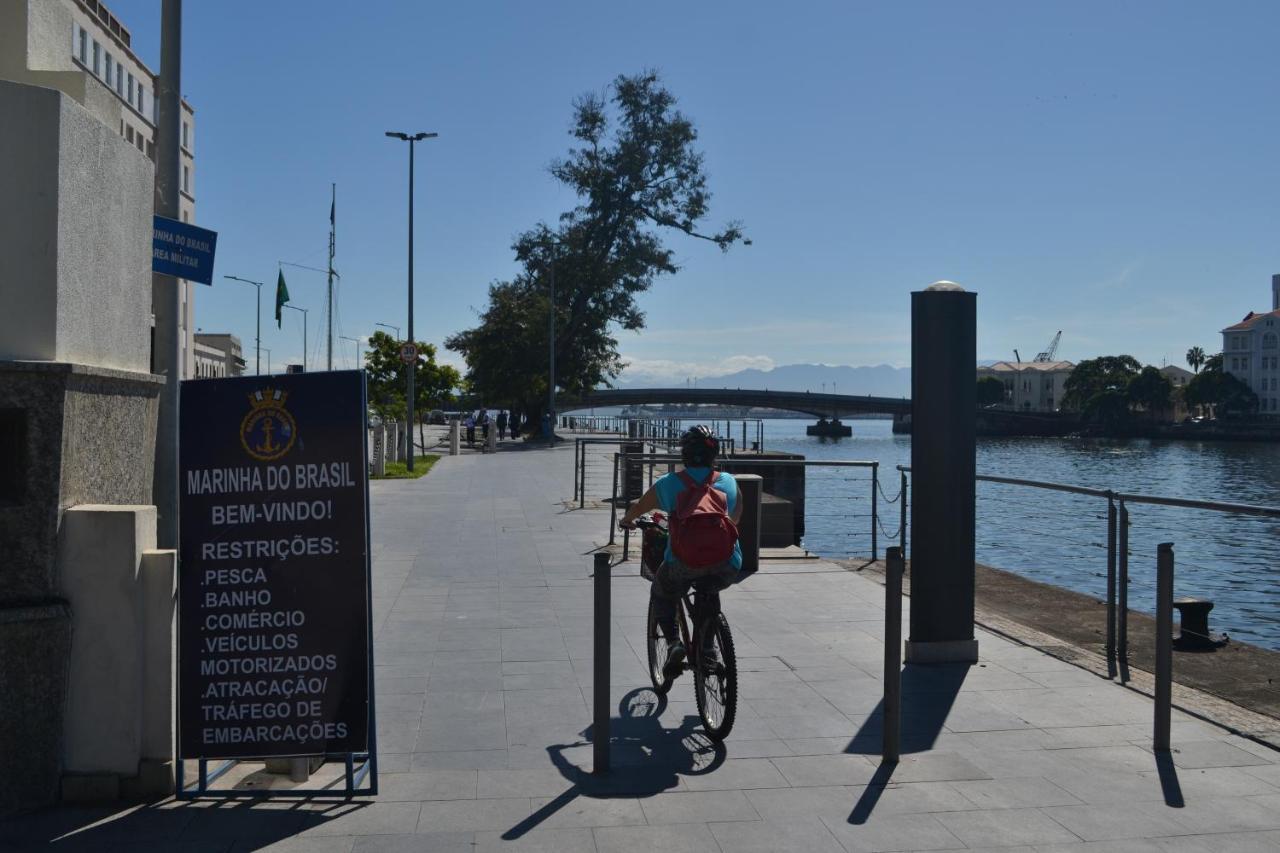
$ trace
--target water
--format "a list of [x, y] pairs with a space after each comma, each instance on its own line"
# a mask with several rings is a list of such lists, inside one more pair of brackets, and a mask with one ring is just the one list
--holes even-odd
[[[977, 473], [1071, 484], [1123, 492], [1274, 506], [1280, 505], [1280, 444], [1087, 439], [979, 438], [977, 452]], [[1150, 612], [1154, 609], [1156, 545], [1173, 541], [1176, 555], [1175, 595], [1204, 597], [1215, 601], [1209, 625], [1240, 640], [1280, 651], [1280, 521], [1197, 510], [1130, 505], [1130, 608]], [[1107, 501], [1045, 490], [981, 483], [977, 486], [977, 558], [981, 563], [1105, 599]], [[805, 547], [816, 553], [838, 558], [869, 553], [870, 474], [863, 470], [809, 468], [807, 484]], [[765, 449], [798, 453], [811, 460], [875, 460], [881, 463], [881, 486], [889, 499], [899, 491], [897, 464], [910, 464], [910, 436], [894, 436], [888, 420], [853, 420], [853, 438], [834, 441], [805, 436], [806, 420], [767, 420]], [[880, 500], [880, 551], [897, 541], [899, 507]]]

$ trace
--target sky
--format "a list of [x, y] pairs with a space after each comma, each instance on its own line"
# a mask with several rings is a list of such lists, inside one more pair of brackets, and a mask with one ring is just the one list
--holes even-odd
[[[1150, 364], [1181, 363], [1189, 346], [1220, 350], [1220, 329], [1270, 305], [1270, 274], [1280, 271], [1280, 113], [1278, 109], [1280, 5], [1273, 2], [943, 2], [515, 2], [189, 0], [185, 5], [183, 91], [195, 108], [196, 222], [219, 233], [214, 286], [196, 288], [197, 326], [240, 335], [252, 366], [254, 290], [222, 274], [274, 282], [280, 261], [325, 267], [331, 182], [337, 184], [338, 335], [365, 337], [380, 323], [407, 326], [407, 145], [384, 137], [384, 130], [439, 132], [416, 149], [415, 333], [433, 344], [475, 323], [490, 284], [516, 272], [510, 246], [516, 234], [573, 206], [576, 198], [548, 175], [547, 164], [568, 152], [572, 100], [585, 92], [605, 92], [615, 76], [656, 68], [697, 127], [713, 197], [707, 229], [741, 219], [753, 244], [722, 253], [714, 245], [670, 234], [682, 270], [640, 297], [649, 328], [618, 336], [630, 382], [659, 384], [796, 362], [909, 365], [909, 293], [946, 278], [978, 292], [979, 359], [1032, 358], [1062, 329], [1059, 357], [1072, 360], [1124, 352]], [[302, 357], [302, 321], [292, 311], [276, 329], [272, 288], [264, 288], [263, 341], [275, 370]], [[159, 0], [112, 0], [110, 7], [133, 32], [135, 51], [158, 69]], [[324, 275], [285, 267], [292, 303], [310, 309], [312, 364], [320, 357]], [[355, 363], [355, 343], [335, 339], [336, 363]]]

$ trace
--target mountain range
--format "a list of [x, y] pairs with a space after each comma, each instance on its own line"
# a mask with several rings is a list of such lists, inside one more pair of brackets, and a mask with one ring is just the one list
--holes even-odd
[[[845, 365], [804, 364], [778, 365], [770, 370], [748, 369], [725, 375], [700, 379], [697, 387], [708, 388], [735, 388], [789, 391], [834, 392], [838, 393], [892, 397], [910, 397], [910, 369], [885, 365], [856, 367]], [[625, 373], [618, 383], [619, 387], [627, 387]]]

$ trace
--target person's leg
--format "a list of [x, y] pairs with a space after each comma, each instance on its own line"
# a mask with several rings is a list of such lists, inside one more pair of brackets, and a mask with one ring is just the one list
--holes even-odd
[[678, 567], [664, 562], [658, 569], [651, 585], [651, 598], [654, 607], [655, 619], [669, 645], [680, 641], [676, 626], [676, 610], [677, 600], [687, 588], [687, 584], [680, 581], [678, 577]]

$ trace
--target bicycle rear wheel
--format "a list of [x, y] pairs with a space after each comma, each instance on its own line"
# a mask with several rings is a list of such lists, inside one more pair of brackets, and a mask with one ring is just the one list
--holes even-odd
[[[707, 735], [717, 742], [727, 737], [733, 726], [736, 717], [737, 689], [736, 657], [732, 637], [727, 620], [722, 613], [717, 613], [703, 621], [693, 641], [698, 658], [694, 671], [697, 708]], [[714, 651], [714, 661], [708, 661], [703, 651], [709, 648]]]
[[660, 695], [667, 695], [674, 679], [664, 672], [670, 646], [656, 620], [655, 603], [651, 595], [648, 610], [646, 631], [647, 635], [647, 653], [650, 677], [655, 691]]

